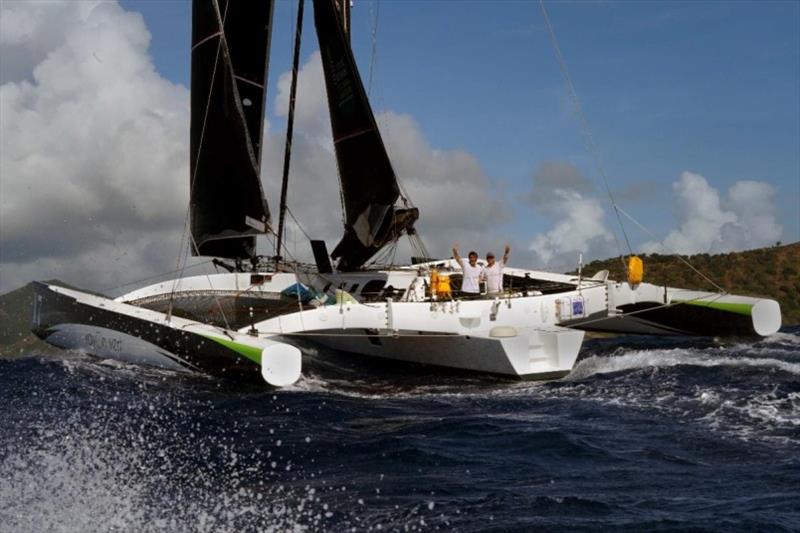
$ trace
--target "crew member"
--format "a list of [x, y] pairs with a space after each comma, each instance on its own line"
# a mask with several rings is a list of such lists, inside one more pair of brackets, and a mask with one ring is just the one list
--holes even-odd
[[461, 258], [458, 251], [458, 244], [453, 245], [453, 257], [460, 266], [463, 272], [461, 288], [461, 293], [468, 296], [474, 296], [480, 294], [480, 280], [484, 274], [483, 267], [477, 264], [478, 254], [474, 251], [470, 251], [468, 255], [468, 260]]
[[503, 291], [503, 270], [508, 260], [510, 250], [510, 246], [506, 243], [504, 250], [504, 254], [501, 261], [496, 262], [494, 252], [488, 252], [486, 255], [487, 264], [484, 268], [484, 274], [487, 285], [487, 293], [492, 296], [496, 296]]

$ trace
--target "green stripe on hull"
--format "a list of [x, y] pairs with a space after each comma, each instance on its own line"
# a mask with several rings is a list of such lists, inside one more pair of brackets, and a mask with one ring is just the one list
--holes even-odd
[[707, 307], [723, 311], [747, 316], [751, 316], [753, 304], [721, 302], [717, 301], [694, 300], [686, 301], [676, 301], [673, 303], [681, 303], [694, 306], [703, 307]]
[[259, 365], [261, 364], [261, 348], [251, 346], [226, 339], [224, 339], [202, 335], [204, 337], [220, 344], [231, 350], [236, 352], [255, 363]]

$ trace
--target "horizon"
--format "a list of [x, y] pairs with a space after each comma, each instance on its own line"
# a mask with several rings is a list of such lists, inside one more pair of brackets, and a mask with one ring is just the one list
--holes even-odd
[[[653, 232], [650, 236], [628, 221], [624, 222], [635, 252], [725, 253], [800, 241], [800, 37], [800, 4], [779, 2], [547, 3], [548, 13], [618, 204]], [[2, 2], [0, 97], [2, 112], [0, 149], [0, 292], [5, 292], [28, 274], [98, 290], [175, 268], [188, 187], [188, 95], [190, 2]], [[587, 150], [537, 3], [491, 3], [454, 11], [448, 3], [363, 2], [353, 5], [353, 46], [376, 116], [400, 180], [421, 209], [420, 230], [433, 256], [448, 252], [453, 240], [480, 251], [512, 243], [511, 265], [564, 271], [583, 253], [585, 262], [618, 255], [614, 240], [623, 240], [596, 166]], [[330, 249], [342, 232], [325, 97], [310, 5], [306, 6], [289, 204], [311, 236], [325, 239]], [[273, 214], [282, 159], [295, 2], [276, 2], [269, 74], [262, 179]], [[296, 255], [311, 254], [297, 248], [301, 229], [291, 226], [286, 239]]]

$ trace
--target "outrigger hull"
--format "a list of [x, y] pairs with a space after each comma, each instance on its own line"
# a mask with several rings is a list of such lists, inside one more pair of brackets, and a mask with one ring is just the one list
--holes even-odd
[[596, 332], [674, 336], [739, 337], [755, 337], [766, 336], [778, 331], [781, 325], [781, 312], [778, 303], [774, 300], [727, 294], [722, 294], [666, 287], [643, 283], [632, 289], [627, 283], [607, 282], [608, 308], [593, 313], [586, 317], [564, 320], [561, 325]]
[[[297, 360], [290, 362], [299, 366], [299, 353], [297, 349], [272, 340], [261, 339], [232, 331], [224, 331], [209, 325], [198, 323], [80, 291], [37, 282], [33, 285], [35, 290], [32, 321], [32, 331], [46, 342], [61, 348], [79, 350], [94, 356], [177, 370], [197, 371], [213, 375], [251, 381], [273, 377], [265, 373], [265, 362], [278, 353]], [[279, 377], [274, 380], [285, 385]]]

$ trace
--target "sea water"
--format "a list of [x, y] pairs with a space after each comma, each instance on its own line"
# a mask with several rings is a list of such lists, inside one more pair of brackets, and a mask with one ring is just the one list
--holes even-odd
[[516, 382], [414, 366], [378, 362], [325, 351], [309, 353], [303, 379], [284, 391], [237, 385], [199, 375], [155, 370], [94, 359], [76, 352], [0, 360], [0, 531], [385, 531], [738, 530], [800, 531], [800, 328], [791, 328], [759, 342], [718, 343], [711, 340], [640, 338], [597, 339], [586, 342], [575, 370], [563, 381]]

